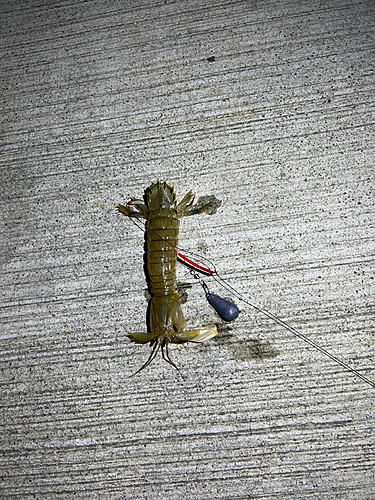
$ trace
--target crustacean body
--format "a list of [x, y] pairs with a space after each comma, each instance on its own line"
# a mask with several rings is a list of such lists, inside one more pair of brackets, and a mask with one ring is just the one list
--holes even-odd
[[[193, 205], [194, 197], [191, 191], [177, 204], [174, 188], [166, 183], [158, 181], [145, 190], [145, 201], [133, 199], [125, 206], [119, 205], [119, 210], [127, 216], [146, 219], [147, 243], [147, 252], [146, 257], [150, 286], [151, 300], [149, 308], [149, 319], [150, 331], [146, 333], [133, 333], [128, 335], [131, 340], [137, 343], [149, 343], [153, 348], [149, 359], [136, 373], [142, 370], [152, 362], [160, 348], [164, 359], [178, 369], [170, 359], [168, 353], [168, 343], [200, 342], [211, 338], [217, 334], [217, 329], [215, 325], [211, 324], [192, 330], [188, 330], [181, 308], [180, 299], [177, 290], [176, 272], [180, 218], [201, 213], [211, 205], [209, 204], [199, 208]], [[166, 350], [164, 357], [164, 346]]]

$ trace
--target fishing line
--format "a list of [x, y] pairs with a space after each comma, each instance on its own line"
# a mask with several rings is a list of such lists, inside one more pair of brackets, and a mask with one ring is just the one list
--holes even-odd
[[[207, 299], [219, 314], [221, 316], [228, 321], [231, 321], [237, 317], [238, 313], [231, 319], [225, 318], [225, 308], [231, 305], [237, 308], [234, 304], [221, 298], [210, 292], [208, 287], [196, 271], [200, 272], [211, 277], [239, 300], [250, 306], [267, 317], [329, 358], [374, 388], [375, 388], [375, 383], [370, 380], [359, 372], [326, 350], [318, 344], [272, 313], [243, 295], [237, 290], [217, 272], [215, 265], [207, 258], [198, 254], [174, 245], [155, 231], [147, 226], [147, 223], [141, 221], [134, 215], [128, 216], [136, 226], [142, 229], [144, 226], [147, 230], [151, 231], [177, 251], [177, 257], [180, 262], [189, 267], [192, 275], [199, 281], [205, 292]], [[182, 252], [197, 259], [200, 264], [193, 261], [181, 253]], [[215, 305], [216, 296], [221, 302]], [[220, 309], [220, 304], [223, 309]], [[209, 297], [213, 298], [211, 301]]]

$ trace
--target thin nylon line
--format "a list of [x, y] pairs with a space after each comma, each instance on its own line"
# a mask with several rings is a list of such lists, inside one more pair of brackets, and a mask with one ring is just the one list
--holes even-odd
[[287, 323], [276, 316], [272, 313], [262, 307], [262, 306], [251, 301], [242, 295], [228, 283], [217, 273], [213, 277], [217, 282], [222, 284], [225, 288], [233, 294], [240, 300], [251, 306], [271, 319], [304, 341], [309, 344], [328, 357], [340, 365], [360, 378], [374, 388], [375, 388], [375, 383], [370, 380], [359, 372], [335, 356], [327, 351], [318, 344], [299, 332]]
[[[209, 273], [218, 283], [222, 285], [237, 298], [248, 305], [252, 307], [274, 321], [299, 338], [315, 348], [326, 356], [340, 365], [347, 370], [355, 375], [375, 389], [375, 383], [370, 380], [359, 372], [332, 354], [327, 351], [318, 344], [310, 339], [282, 320], [261, 306], [242, 295], [222, 277], [218, 273], [214, 264], [210, 260], [205, 257], [190, 251], [175, 246], [152, 229], [148, 228], [147, 223], [144, 223], [138, 220], [136, 222], [132, 216], [129, 217], [135, 225], [140, 228], [143, 226], [151, 231], [164, 241], [174, 248], [175, 248], [177, 252], [181, 251], [195, 257], [195, 256], [206, 265], [207, 262], [212, 268], [212, 270], [208, 269], [205, 274]], [[187, 263], [184, 259], [180, 259], [186, 265], [197, 270], [202, 266], [193, 262], [192, 264]]]

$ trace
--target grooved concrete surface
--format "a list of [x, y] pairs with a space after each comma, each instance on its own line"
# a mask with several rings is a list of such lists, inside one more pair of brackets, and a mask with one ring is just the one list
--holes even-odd
[[[131, 196], [142, 197], [145, 188], [157, 179], [173, 182], [179, 199], [191, 188], [199, 196], [214, 195], [223, 203], [215, 215], [202, 214], [182, 221], [180, 246], [210, 258], [221, 275], [241, 293], [255, 300], [374, 382], [374, 1], [270, 1], [34, 1], [1, 1], [1, 241], [1, 499], [320, 499], [374, 499], [374, 389], [240, 301], [241, 316], [231, 325], [221, 321], [207, 303], [200, 285], [180, 266], [178, 279], [188, 297], [183, 309], [190, 327], [216, 321], [221, 334], [207, 343], [172, 347], [170, 354], [187, 380], [159, 358], [143, 373], [128, 379], [147, 359], [150, 347], [131, 344], [125, 334], [144, 330], [147, 303], [143, 261], [143, 234], [115, 210]], [[228, 298], [229, 294], [219, 283], [206, 279], [213, 292]]]

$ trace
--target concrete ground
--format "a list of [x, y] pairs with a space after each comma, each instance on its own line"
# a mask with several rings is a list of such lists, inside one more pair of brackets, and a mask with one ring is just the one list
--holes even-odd
[[241, 311], [235, 323], [224, 323], [207, 303], [201, 286], [181, 265], [177, 277], [186, 301], [183, 306], [189, 327], [216, 322], [220, 335], [202, 344], [173, 345], [169, 353], [186, 379], [158, 357], [146, 370], [129, 379], [150, 354], [150, 346], [130, 344], [126, 334], [146, 331], [147, 292], [143, 266], [143, 233], [115, 209], [132, 196], [142, 198], [145, 188], [157, 179], [174, 183], [179, 200], [190, 188], [199, 196], [213, 196], [222, 203], [215, 214], [190, 217], [181, 221], [180, 246], [213, 260], [219, 274], [237, 290], [267, 309], [375, 383], [374, 315], [374, 36], [375, 4], [372, 0], [199, 1], [5, 1], [0, 2], [2, 111], [1, 140], [1, 420], [0, 499], [190, 499], [369, 499], [375, 497], [374, 388], [244, 303], [234, 299], [220, 283], [204, 278], [213, 292], [236, 301]]

